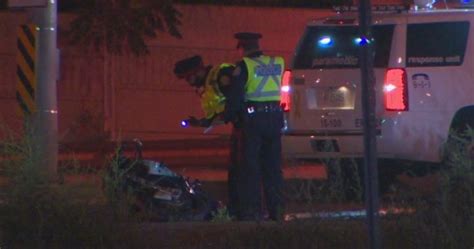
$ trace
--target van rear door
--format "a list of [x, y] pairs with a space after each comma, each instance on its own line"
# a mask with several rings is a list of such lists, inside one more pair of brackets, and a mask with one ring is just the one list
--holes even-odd
[[374, 65], [376, 69], [376, 78], [383, 78], [389, 59], [394, 25], [374, 25], [373, 30], [373, 40], [369, 41], [359, 36], [359, 27], [354, 25], [316, 25], [307, 27], [292, 62], [292, 72], [290, 84], [291, 90], [291, 106], [287, 116], [287, 134], [313, 135], [362, 135], [362, 116], [359, 59], [360, 47], [367, 42], [374, 43]]

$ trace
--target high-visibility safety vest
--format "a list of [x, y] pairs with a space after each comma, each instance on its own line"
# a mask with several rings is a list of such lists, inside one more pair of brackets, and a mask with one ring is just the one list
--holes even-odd
[[245, 97], [246, 101], [264, 102], [269, 101], [280, 101], [280, 92], [281, 82], [284, 66], [284, 59], [281, 57], [274, 57], [262, 55], [261, 56], [252, 58], [248, 57], [244, 57], [243, 59], [247, 67], [248, 76], [245, 88], [246, 93]]
[[201, 96], [201, 106], [206, 118], [211, 118], [216, 115], [224, 111], [225, 107], [225, 98], [221, 91], [220, 92], [219, 87], [218, 80], [219, 72], [222, 68], [232, 66], [232, 64], [223, 63], [223, 64], [212, 67], [209, 72], [206, 78], [203, 94]]

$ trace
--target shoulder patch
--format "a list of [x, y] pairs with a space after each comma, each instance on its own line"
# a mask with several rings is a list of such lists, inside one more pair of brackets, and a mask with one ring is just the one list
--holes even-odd
[[237, 66], [233, 71], [232, 76], [236, 76], [240, 75], [241, 71], [242, 71], [240, 67], [241, 66]]

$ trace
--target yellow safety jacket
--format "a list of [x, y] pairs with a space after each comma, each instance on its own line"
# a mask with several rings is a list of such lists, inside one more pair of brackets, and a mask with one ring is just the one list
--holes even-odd
[[232, 66], [232, 64], [223, 63], [223, 64], [216, 66], [212, 67], [209, 72], [206, 78], [203, 94], [201, 96], [201, 106], [206, 118], [209, 119], [215, 116], [215, 115], [223, 112], [225, 108], [225, 98], [221, 91], [220, 92], [219, 87], [218, 80], [219, 72], [222, 68]]
[[254, 58], [244, 57], [243, 59], [247, 67], [248, 76], [245, 88], [246, 95], [245, 96], [246, 101], [264, 102], [269, 101], [280, 101], [280, 90], [281, 82], [284, 66], [284, 59], [281, 57], [274, 57], [262, 55]]

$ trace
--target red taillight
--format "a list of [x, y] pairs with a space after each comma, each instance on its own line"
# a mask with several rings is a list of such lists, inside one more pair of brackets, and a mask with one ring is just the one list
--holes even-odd
[[286, 70], [283, 74], [282, 78], [281, 93], [281, 100], [280, 104], [282, 108], [285, 112], [289, 112], [290, 110], [290, 88], [291, 72], [290, 70]]
[[397, 69], [388, 69], [385, 76], [384, 87], [383, 87], [385, 102], [385, 109], [391, 111], [408, 111], [408, 96], [407, 81], [405, 69], [395, 68]]

